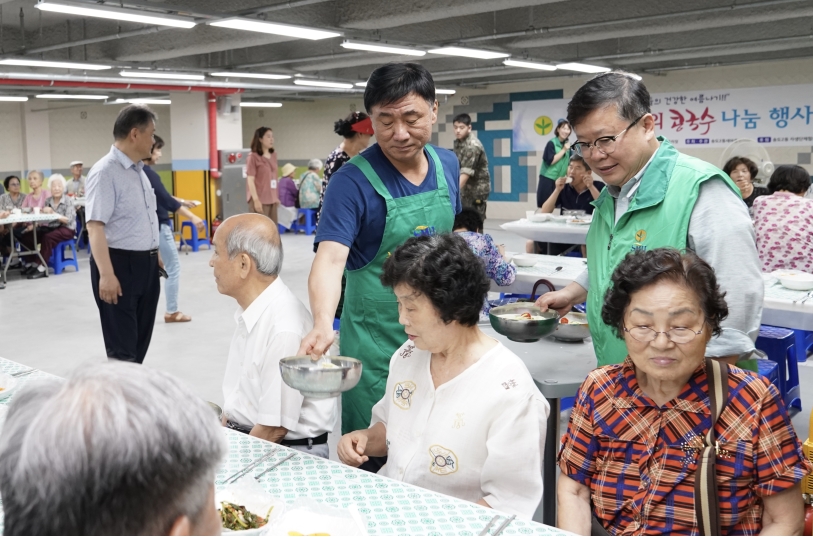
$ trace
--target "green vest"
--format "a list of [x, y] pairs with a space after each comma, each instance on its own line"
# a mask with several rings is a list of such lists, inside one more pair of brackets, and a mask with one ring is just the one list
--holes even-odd
[[[549, 165], [543, 160], [540, 170], [540, 176], [548, 178], [554, 181], [560, 177], [566, 176], [570, 158], [569, 152], [565, 152], [564, 156], [557, 162], [555, 164]], [[563, 144], [557, 135], [550, 141], [553, 143], [556, 153], [562, 150]]]
[[702, 183], [710, 179], [721, 179], [739, 196], [739, 191], [728, 175], [709, 163], [680, 153], [665, 138], [659, 137], [660, 146], [645, 172], [625, 214], [615, 224], [615, 200], [605, 188], [598, 199], [593, 202], [595, 209], [587, 238], [589, 287], [587, 311], [591, 334], [599, 366], [621, 363], [627, 355], [625, 341], [619, 338], [615, 330], [602, 322], [601, 311], [606, 291], [610, 287], [612, 273], [628, 253], [640, 250], [649, 250], [662, 247], [673, 247], [682, 251], [686, 249], [689, 222]]

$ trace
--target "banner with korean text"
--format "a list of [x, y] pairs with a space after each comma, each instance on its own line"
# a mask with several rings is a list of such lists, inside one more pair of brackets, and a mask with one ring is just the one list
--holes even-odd
[[[725, 147], [737, 139], [750, 138], [766, 146], [790, 146], [813, 145], [813, 85], [782, 86], [698, 91], [686, 91], [652, 94], [652, 112], [655, 117], [657, 134], [663, 136], [678, 147]], [[551, 105], [557, 101], [543, 101], [514, 102], [514, 150], [542, 150], [550, 135], [544, 136], [537, 130], [538, 136], [533, 140], [534, 118], [542, 116], [550, 117]], [[567, 99], [563, 99], [564, 107], [555, 107], [559, 109], [566, 107]], [[518, 104], [523, 109], [517, 114]]]

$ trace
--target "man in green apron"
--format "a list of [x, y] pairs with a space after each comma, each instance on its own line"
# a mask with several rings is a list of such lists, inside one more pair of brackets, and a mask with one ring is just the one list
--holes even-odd
[[[347, 280], [340, 332], [340, 350], [342, 355], [360, 359], [363, 364], [362, 378], [356, 387], [342, 395], [342, 433], [369, 428], [372, 408], [384, 395], [391, 356], [407, 339], [399, 318], [397, 302], [391, 289], [384, 288], [379, 280], [384, 260], [407, 239], [415, 235], [451, 232], [455, 214], [461, 209], [458, 184], [459, 166], [455, 153], [429, 145], [438, 107], [431, 73], [418, 64], [388, 64], [371, 73], [364, 94], [365, 108], [371, 117], [377, 143], [353, 158], [334, 174], [325, 193], [323, 208], [315, 241], [319, 245], [309, 278], [309, 294], [315, 329], [303, 339], [299, 354], [322, 355], [334, 341], [333, 316], [340, 296], [342, 273]], [[372, 460], [366, 468], [376, 471], [384, 462]]]
[[750, 355], [759, 330], [764, 291], [753, 226], [737, 188], [726, 174], [712, 165], [681, 153], [668, 141], [655, 135], [655, 119], [650, 110], [650, 95], [642, 82], [624, 72], [610, 72], [596, 76], [577, 91], [568, 106], [568, 118], [578, 138], [573, 147], [608, 186], [594, 203], [595, 209], [587, 240], [588, 266], [582, 275], [564, 289], [546, 294], [538, 299], [537, 305], [565, 312], [587, 298], [588, 319], [599, 366], [622, 362], [626, 356], [625, 344], [601, 318], [601, 308], [614, 269], [627, 254], [633, 251], [664, 247], [693, 250], [714, 268], [719, 284], [725, 292], [730, 316], [722, 323], [723, 333], [709, 342], [706, 352], [710, 357], [725, 358], [730, 364]]

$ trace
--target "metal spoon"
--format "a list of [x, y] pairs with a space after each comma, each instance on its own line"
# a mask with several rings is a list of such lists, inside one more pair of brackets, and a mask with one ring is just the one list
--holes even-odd
[[32, 368], [30, 369], [15, 373], [10, 376], [14, 377], [18, 378], [35, 372], [38, 369]]
[[478, 535], [481, 536], [489, 535], [489, 531], [491, 528], [500, 517], [500, 515], [495, 515], [487, 524], [483, 529]]
[[268, 468], [259, 474], [255, 476], [255, 479], [258, 479], [270, 471], [281, 465], [283, 463], [298, 454], [296, 452], [290, 454], [284, 458]]
[[500, 535], [502, 531], [504, 531], [513, 521], [516, 517], [516, 515], [512, 515], [512, 516], [504, 521], [503, 524], [496, 529], [493, 535], [496, 536]]

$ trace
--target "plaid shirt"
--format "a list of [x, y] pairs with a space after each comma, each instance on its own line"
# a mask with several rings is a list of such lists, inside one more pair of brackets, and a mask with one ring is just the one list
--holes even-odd
[[[639, 389], [632, 361], [628, 357], [625, 363], [595, 369], [580, 387], [559, 456], [559, 464], [562, 472], [591, 490], [592, 511], [613, 535], [651, 534], [688, 535], [697, 533], [694, 500], [694, 488], [698, 457], [705, 433], [711, 424], [705, 363], [697, 369], [680, 395], [660, 408]], [[761, 531], [762, 497], [778, 493], [794, 485], [813, 469], [805, 459], [784, 405], [775, 387], [755, 374], [732, 367], [729, 374], [729, 400], [715, 428], [721, 450], [717, 458], [717, 474], [722, 534], [754, 535]]]

